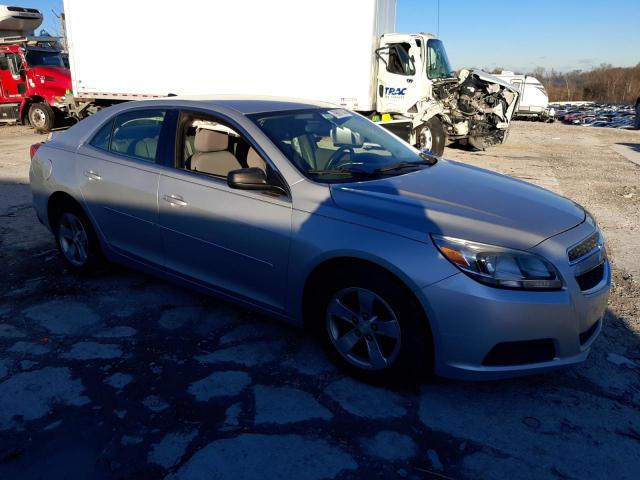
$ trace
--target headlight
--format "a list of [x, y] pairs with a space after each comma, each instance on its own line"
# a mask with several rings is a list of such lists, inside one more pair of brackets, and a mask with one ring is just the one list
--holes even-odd
[[432, 234], [432, 238], [436, 246], [445, 257], [465, 273], [474, 279], [489, 286], [500, 288], [532, 290], [556, 290], [562, 288], [562, 279], [556, 268], [549, 262], [537, 255], [522, 251], [484, 244]]

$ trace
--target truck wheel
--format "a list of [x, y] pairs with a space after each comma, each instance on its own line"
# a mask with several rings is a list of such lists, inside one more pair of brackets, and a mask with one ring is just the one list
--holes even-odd
[[417, 148], [431, 153], [436, 156], [443, 156], [446, 136], [442, 123], [439, 118], [433, 117], [424, 124], [419, 127], [416, 133]]
[[55, 114], [52, 108], [47, 103], [34, 103], [29, 107], [28, 118], [30, 123], [36, 131], [38, 133], [47, 133], [53, 128], [55, 121]]

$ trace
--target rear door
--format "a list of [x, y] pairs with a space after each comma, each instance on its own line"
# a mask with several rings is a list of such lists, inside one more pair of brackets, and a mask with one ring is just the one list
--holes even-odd
[[157, 196], [158, 185], [167, 136], [162, 133], [169, 125], [174, 112], [164, 109], [138, 109], [121, 113], [104, 124], [87, 144], [82, 145], [78, 151], [77, 174], [81, 184], [81, 191], [89, 211], [110, 247], [116, 251], [137, 260], [160, 265], [163, 261], [162, 243], [157, 224], [158, 217]]
[[175, 167], [162, 172], [159, 181], [159, 223], [161, 227], [167, 267], [182, 276], [236, 297], [253, 301], [275, 312], [284, 311], [287, 266], [291, 231], [292, 204], [288, 196], [233, 189], [227, 185], [226, 176], [229, 171], [250, 166], [264, 168], [271, 182], [284, 182], [269, 162], [233, 122], [207, 114], [183, 111], [178, 129]]

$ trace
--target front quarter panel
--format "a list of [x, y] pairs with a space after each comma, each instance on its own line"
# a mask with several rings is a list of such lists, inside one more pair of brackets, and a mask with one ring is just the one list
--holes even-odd
[[[326, 261], [337, 258], [354, 258], [374, 263], [396, 275], [413, 291], [417, 293], [419, 300], [424, 301], [420, 294], [420, 289], [457, 273], [457, 269], [452, 265], [439, 253], [425, 231], [423, 242], [368, 226], [366, 216], [358, 223], [351, 214], [348, 220], [341, 217], [341, 210], [335, 206], [327, 189], [324, 201], [319, 201], [320, 190], [305, 188], [303, 192], [294, 192], [296, 206], [316, 204], [315, 210], [311, 211], [294, 208], [292, 220], [292, 240], [289, 270], [289, 286], [290, 310], [295, 321], [302, 323], [302, 305], [303, 293], [306, 280], [316, 267]], [[300, 199], [312, 191], [315, 198], [311, 201]]]

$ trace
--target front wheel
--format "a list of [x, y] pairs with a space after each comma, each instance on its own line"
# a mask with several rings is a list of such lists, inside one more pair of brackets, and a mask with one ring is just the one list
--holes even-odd
[[416, 147], [433, 155], [438, 156], [443, 156], [446, 140], [446, 136], [443, 124], [438, 117], [433, 117], [416, 129]]
[[331, 285], [323, 288], [324, 322], [325, 342], [331, 356], [348, 371], [367, 380], [412, 379], [423, 372], [430, 363], [431, 341], [430, 331], [422, 308], [413, 295], [400, 284], [398, 279], [372, 268], [348, 268], [331, 281]]
[[29, 107], [28, 117], [30, 124], [33, 126], [37, 133], [47, 133], [54, 127], [55, 119], [55, 114], [52, 108], [47, 103], [34, 103]]

